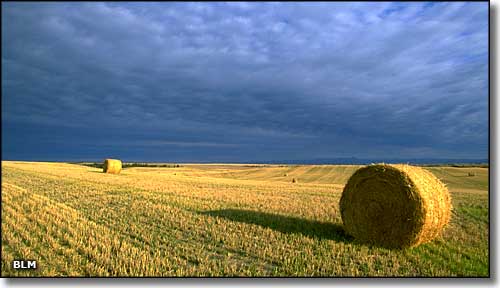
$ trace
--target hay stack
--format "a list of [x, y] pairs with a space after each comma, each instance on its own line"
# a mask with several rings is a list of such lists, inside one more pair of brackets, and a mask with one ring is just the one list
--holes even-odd
[[105, 159], [104, 163], [103, 170], [104, 173], [119, 174], [122, 168], [122, 163], [120, 160], [114, 159]]
[[421, 168], [407, 165], [392, 165], [378, 164], [364, 167], [356, 171], [351, 177], [344, 188], [340, 202], [341, 215], [346, 232], [361, 241], [389, 248], [399, 248], [412, 247], [430, 241], [440, 234], [444, 226], [449, 222], [451, 211], [451, 202], [450, 195], [444, 184], [431, 173]]

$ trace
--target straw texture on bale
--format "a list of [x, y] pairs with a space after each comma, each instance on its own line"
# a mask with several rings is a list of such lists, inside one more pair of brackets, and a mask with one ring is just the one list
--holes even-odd
[[122, 163], [120, 160], [114, 159], [105, 159], [104, 163], [103, 170], [104, 173], [119, 174], [121, 171], [122, 167]]
[[421, 168], [408, 165], [395, 165], [377, 164], [361, 168], [352, 175], [344, 188], [340, 202], [341, 214], [345, 231], [359, 241], [389, 248], [402, 248], [413, 247], [430, 241], [439, 235], [450, 219], [451, 211], [451, 201], [449, 192], [445, 185], [430, 172]]

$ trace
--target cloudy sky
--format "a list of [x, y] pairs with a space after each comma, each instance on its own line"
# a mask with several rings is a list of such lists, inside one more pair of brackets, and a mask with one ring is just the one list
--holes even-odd
[[413, 2], [409, 3], [378, 2], [374, 3], [244, 3], [117, 3], [8, 3], [2, 2], [2, 158], [24, 160], [100, 160], [106, 157], [117, 157], [126, 161], [254, 161], [348, 157], [371, 158], [488, 158], [488, 3]]

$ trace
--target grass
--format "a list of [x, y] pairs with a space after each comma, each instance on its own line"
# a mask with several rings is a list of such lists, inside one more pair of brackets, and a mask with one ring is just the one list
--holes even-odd
[[[98, 168], [62, 163], [18, 162], [2, 161], [2, 276], [369, 276], [489, 276], [488, 254], [488, 168], [427, 167], [446, 183], [451, 190], [454, 208], [451, 222], [441, 237], [430, 243], [409, 250], [392, 250], [364, 245], [344, 233], [338, 205], [343, 186], [357, 166], [208, 165], [182, 165], [178, 167], [137, 167], [124, 170], [118, 175], [104, 174]], [[10, 267], [12, 259], [36, 259], [39, 269], [26, 271], [14, 270]], [[463, 176], [473, 171], [476, 176]], [[294, 177], [299, 183], [290, 183]]]

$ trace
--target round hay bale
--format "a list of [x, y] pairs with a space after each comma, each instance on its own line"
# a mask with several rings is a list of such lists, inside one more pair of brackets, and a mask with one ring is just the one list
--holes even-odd
[[293, 178], [292, 181], [292, 183], [298, 183], [298, 180], [295, 178]]
[[340, 201], [341, 214], [345, 231], [359, 241], [389, 248], [400, 248], [413, 247], [432, 240], [441, 233], [445, 225], [449, 222], [451, 213], [451, 199], [448, 190], [443, 183], [430, 172], [421, 168], [407, 165], [396, 165], [376, 164], [361, 168], [352, 175], [344, 188]]
[[103, 171], [104, 173], [119, 174], [121, 171], [122, 167], [122, 163], [120, 160], [114, 159], [105, 159], [103, 167]]

